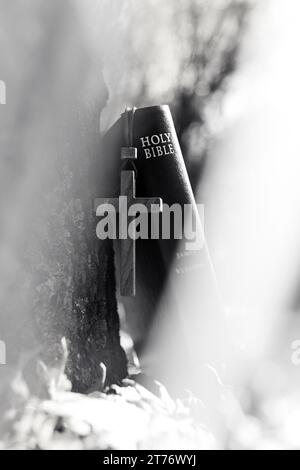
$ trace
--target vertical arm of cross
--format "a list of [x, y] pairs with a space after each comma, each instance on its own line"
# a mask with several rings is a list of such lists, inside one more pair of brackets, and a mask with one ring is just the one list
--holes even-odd
[[[125, 238], [120, 238], [120, 292], [122, 296], [130, 296], [134, 297], [136, 294], [136, 242], [128, 236], [127, 215], [125, 220], [124, 214], [124, 210], [127, 212], [127, 204], [126, 209], [120, 210], [120, 232], [127, 234]], [[134, 171], [121, 171], [121, 196], [126, 196], [128, 201], [128, 206], [130, 206], [135, 198], [136, 185], [135, 175]], [[137, 160], [137, 148], [130, 146], [121, 148], [121, 160], [127, 162], [129, 159], [135, 169], [134, 161]], [[132, 139], [128, 139], [129, 142]]]
[[[128, 236], [127, 213], [124, 215], [124, 210], [120, 209], [120, 233], [126, 233], [126, 238], [122, 238], [120, 241], [120, 291], [122, 296], [135, 296], [136, 292], [136, 241]], [[127, 197], [126, 212], [128, 207], [133, 203], [135, 196], [135, 175], [134, 171], [121, 171], [121, 196], [125, 196]], [[127, 227], [123, 227], [125, 223]]]
[[[121, 239], [121, 264], [120, 283], [121, 295], [126, 296], [135, 296], [136, 290], [136, 241], [128, 236], [128, 227], [121, 227], [122, 233], [125, 233], [125, 228], [127, 235], [126, 239]], [[134, 203], [143, 204], [149, 212], [152, 210], [152, 206], [155, 206], [155, 210], [161, 212], [162, 210], [162, 199], [157, 197], [155, 198], [136, 198], [136, 183], [134, 171], [122, 171], [121, 176], [121, 195], [127, 197], [128, 204], [128, 208]], [[122, 222], [122, 211], [120, 207], [120, 217]], [[127, 219], [123, 218], [123, 223], [127, 223]]]
[[[120, 292], [122, 296], [135, 296], [136, 292], [136, 243], [135, 239], [129, 236], [128, 229], [128, 208], [135, 203], [144, 205], [148, 211], [162, 212], [162, 199], [158, 197], [150, 198], [136, 198], [136, 178], [135, 171], [127, 171], [121, 171], [121, 194], [119, 198], [96, 199], [94, 202], [94, 208], [97, 214], [97, 207], [105, 205], [108, 207], [107, 211], [112, 210], [119, 214], [119, 228], [120, 250]], [[121, 160], [135, 160], [137, 157], [137, 149], [132, 147], [127, 147], [122, 149]]]

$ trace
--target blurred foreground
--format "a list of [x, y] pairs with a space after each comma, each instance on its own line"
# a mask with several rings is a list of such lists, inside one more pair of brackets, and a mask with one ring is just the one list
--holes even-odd
[[[1, 1], [1, 32], [2, 61], [0, 79], [7, 83], [7, 104], [1, 106], [1, 124], [12, 131], [1, 134], [1, 238], [0, 251], [1, 339], [5, 341], [15, 360], [21, 351], [21, 360], [17, 367], [3, 366], [3, 380], [0, 385], [1, 403], [0, 448], [66, 448], [103, 449], [150, 448], [300, 449], [300, 295], [300, 251], [299, 246], [300, 218], [298, 113], [299, 103], [299, 1], [263, 0], [249, 15], [249, 2], [235, 0], [127, 1], [94, 1], [85, 6], [81, 3], [33, 0], [26, 4], [20, 0], [11, 5]], [[99, 127], [103, 132], [128, 105], [144, 105], [171, 102], [192, 185], [199, 201], [205, 204], [205, 231], [224, 307], [223, 321], [212, 321], [210, 313], [201, 311], [200, 287], [195, 277], [195, 298], [189, 299], [191, 315], [185, 331], [173, 322], [172, 309], [154, 319], [152, 332], [140, 358], [142, 372], [159, 379], [167, 388], [144, 376], [144, 388], [135, 376], [104, 391], [100, 382], [96, 394], [85, 396], [71, 392], [71, 385], [65, 377], [65, 362], [50, 370], [41, 365], [39, 371], [44, 394], [37, 396], [30, 394], [21, 372], [24, 365], [22, 342], [25, 336], [24, 321], [31, 314], [32, 303], [25, 293], [34, 268], [23, 258], [27, 237], [37, 233], [31, 223], [33, 214], [42, 214], [47, 227], [48, 214], [37, 194], [60, 176], [63, 182], [58, 192], [64, 193], [71, 177], [63, 164], [66, 153], [72, 162], [75, 157], [81, 170], [86, 155], [97, 157]], [[75, 231], [79, 238], [79, 251], [75, 250], [62, 226], [53, 225], [51, 243], [59, 233], [67, 246], [63, 259], [58, 251], [54, 264], [40, 260], [32, 262], [52, 275], [42, 277], [38, 298], [51, 299], [52, 314], [60, 319], [56, 301], [60, 299], [73, 320], [71, 285], [78, 272], [72, 265], [73, 258], [84, 268], [77, 284], [85, 287], [88, 262], [82, 250], [88, 232], [75, 208]], [[133, 342], [139, 343], [146, 330], [143, 313], [123, 305], [125, 327], [130, 333], [127, 352], [131, 362], [134, 357]], [[191, 345], [191, 361], [181, 355], [182, 335]], [[82, 316], [83, 302], [78, 305], [78, 318], [85, 318], [87, 333], [94, 332], [87, 315]], [[190, 391], [187, 376], [197, 379], [199, 394]], [[84, 343], [79, 346], [88, 359], [95, 351]], [[75, 115], [83, 135], [79, 138], [72, 124]], [[78, 189], [88, 190], [79, 171]], [[186, 285], [178, 282], [178, 290], [184, 298]], [[96, 117], [97, 126], [92, 129], [88, 125], [92, 116]], [[59, 169], [49, 173], [55, 159]], [[58, 194], [56, 213], [60, 215], [60, 198]], [[93, 135], [96, 140], [94, 150], [89, 146]], [[56, 17], [65, 19], [58, 28]], [[77, 99], [80, 103], [79, 109], [72, 105]], [[70, 323], [66, 322], [66, 334], [70, 332]], [[66, 122], [71, 127], [66, 137]], [[183, 323], [188, 311], [182, 311]], [[49, 320], [46, 301], [45, 318]], [[29, 335], [25, 341], [33, 346]]]

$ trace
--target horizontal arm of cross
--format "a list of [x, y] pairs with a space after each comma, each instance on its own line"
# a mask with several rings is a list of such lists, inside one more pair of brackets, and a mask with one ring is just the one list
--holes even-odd
[[162, 212], [163, 208], [163, 202], [161, 198], [157, 197], [152, 197], [154, 198], [135, 198], [131, 201], [136, 204], [140, 204], [145, 206], [149, 212]]
[[[121, 196], [112, 198], [100, 198], [94, 200], [94, 209], [97, 216], [105, 215], [103, 213], [113, 211], [116, 213], [122, 212], [120, 217], [122, 220], [123, 211], [127, 211], [135, 204], [142, 205], [141, 212], [144, 207], [148, 213], [158, 213], [163, 211], [163, 202], [161, 198], [157, 197], [142, 198], [136, 197], [136, 176], [134, 171], [125, 170], [121, 172]], [[135, 240], [127, 237], [120, 237], [121, 248], [120, 265], [120, 287], [121, 295], [126, 296], [134, 296], [136, 287], [136, 248]], [[124, 158], [136, 158], [131, 149], [128, 148], [124, 150]], [[128, 224], [126, 217], [123, 222]]]
[[[148, 212], [162, 212], [163, 208], [163, 202], [161, 198], [156, 197], [152, 198], [138, 198], [130, 199], [129, 204], [141, 204], [145, 206]], [[119, 198], [98, 198], [94, 200], [94, 210], [96, 213], [99, 206], [107, 205], [111, 205], [116, 213], [120, 212], [119, 211]]]

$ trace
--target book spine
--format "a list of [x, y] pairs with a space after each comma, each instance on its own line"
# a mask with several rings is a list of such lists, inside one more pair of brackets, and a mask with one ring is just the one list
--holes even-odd
[[[160, 219], [159, 245], [167, 270], [172, 269], [175, 274], [182, 274], [198, 269], [207, 270], [207, 275], [212, 276], [212, 268], [208, 252], [205, 246], [203, 229], [181, 150], [170, 110], [167, 105], [137, 109], [134, 114], [133, 123], [132, 145], [137, 148], [137, 197], [159, 197], [163, 199], [164, 209]], [[180, 206], [182, 218], [177, 219], [173, 214], [169, 215], [175, 205]], [[163, 233], [162, 229], [164, 222], [171, 220], [170, 237], [165, 237], [169, 232]], [[176, 238], [175, 233], [182, 233], [182, 243]], [[187, 238], [187, 228], [189, 228], [189, 235], [194, 236], [194, 243], [191, 243], [190, 236]], [[174, 226], [181, 223], [181, 227]], [[194, 245], [198, 249], [192, 249]]]

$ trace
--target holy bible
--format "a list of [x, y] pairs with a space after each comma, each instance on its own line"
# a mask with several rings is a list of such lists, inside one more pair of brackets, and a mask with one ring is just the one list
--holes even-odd
[[[206, 298], [209, 291], [209, 303], [219, 304], [218, 291], [212, 265], [205, 241], [203, 228], [188, 176], [169, 107], [163, 105], [137, 109], [127, 110], [108, 132], [104, 141], [107, 155], [111, 163], [116, 161], [116, 155], [120, 155], [120, 147], [137, 148], [137, 157], [136, 161], [120, 162], [120, 169], [131, 169], [136, 174], [136, 197], [141, 198], [161, 197], [163, 204], [163, 212], [158, 215], [159, 221], [157, 230], [157, 218], [155, 222], [149, 213], [149, 230], [148, 239], [138, 239], [136, 249], [136, 298], [122, 298], [127, 310], [136, 343], [143, 348], [147, 340], [149, 331], [167, 289], [171, 292], [172, 304], [169, 308], [178, 310], [179, 316], [188, 315], [188, 309], [197, 309], [197, 298]], [[178, 286], [184, 284], [187, 288], [182, 295], [178, 295]], [[119, 184], [117, 179], [114, 194], [119, 194]], [[164, 230], [165, 221], [170, 220], [170, 227]], [[181, 208], [181, 214], [175, 211], [175, 206]], [[206, 308], [206, 300], [201, 308]]]

